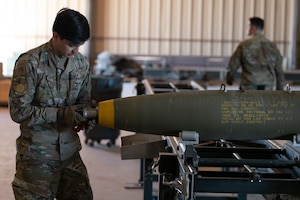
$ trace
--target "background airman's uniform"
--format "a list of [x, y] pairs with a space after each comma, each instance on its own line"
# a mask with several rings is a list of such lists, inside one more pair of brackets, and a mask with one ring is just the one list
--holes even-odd
[[227, 73], [226, 77], [227, 83], [232, 83], [235, 75], [238, 69], [242, 67], [241, 77], [240, 84], [240, 89], [246, 90], [251, 89], [258, 89], [271, 90], [278, 89], [282, 90], [284, 85], [284, 76], [282, 68], [282, 57], [279, 50], [274, 43], [269, 40], [262, 34], [256, 34], [250, 38], [240, 43], [235, 51], [231, 57], [227, 69]]

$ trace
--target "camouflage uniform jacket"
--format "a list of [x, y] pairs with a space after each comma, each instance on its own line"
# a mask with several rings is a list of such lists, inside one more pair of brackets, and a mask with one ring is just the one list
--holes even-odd
[[258, 34], [240, 43], [235, 51], [231, 57], [227, 69], [227, 80], [234, 80], [234, 76], [238, 69], [242, 66], [241, 83], [241, 89], [254, 89], [258, 85], [265, 85], [272, 89], [283, 89], [284, 81], [284, 76], [282, 68], [282, 57], [276, 45], [269, 40], [262, 34]]
[[22, 155], [38, 159], [60, 160], [63, 161], [69, 158], [74, 154], [81, 150], [81, 144], [77, 133], [72, 130], [72, 128], [64, 124], [57, 122], [57, 112], [58, 108], [76, 104], [88, 104], [90, 99], [90, 89], [91, 87], [89, 63], [85, 57], [79, 53], [77, 53], [71, 57], [65, 59], [65, 64], [57, 63], [61, 60], [55, 54], [51, 46], [51, 41], [44, 44], [21, 55], [17, 60], [15, 64], [9, 96], [9, 109], [12, 120], [20, 124], [21, 135], [17, 138], [17, 152]]

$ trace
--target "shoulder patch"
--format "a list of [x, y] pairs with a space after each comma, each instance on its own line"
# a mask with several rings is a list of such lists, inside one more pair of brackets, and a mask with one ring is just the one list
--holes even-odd
[[13, 79], [12, 83], [12, 87], [15, 94], [18, 95], [22, 95], [26, 94], [27, 90], [27, 81], [25, 76], [15, 76]]

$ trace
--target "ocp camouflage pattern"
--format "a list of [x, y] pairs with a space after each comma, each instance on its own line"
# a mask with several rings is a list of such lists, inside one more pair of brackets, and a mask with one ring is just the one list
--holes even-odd
[[283, 89], [284, 81], [284, 76], [282, 68], [282, 57], [276, 45], [265, 37], [263, 34], [258, 34], [240, 43], [235, 51], [231, 57], [227, 69], [226, 80], [234, 80], [234, 76], [239, 68], [242, 67], [241, 80], [241, 88], [245, 89], [249, 89], [253, 88], [258, 85], [264, 85], [268, 88], [273, 89]]
[[15, 65], [9, 97], [9, 105], [11, 117], [14, 121], [20, 124], [21, 134], [17, 140], [17, 153], [37, 159], [61, 160], [62, 161], [70, 157], [81, 149], [81, 145], [78, 135], [69, 127], [64, 124], [57, 122], [57, 112], [58, 108], [75, 104], [89, 104], [91, 83], [89, 63], [85, 57], [79, 53], [66, 59], [66, 63], [59, 65], [58, 58], [55, 54], [51, 46], [50, 41], [21, 55], [17, 60]]

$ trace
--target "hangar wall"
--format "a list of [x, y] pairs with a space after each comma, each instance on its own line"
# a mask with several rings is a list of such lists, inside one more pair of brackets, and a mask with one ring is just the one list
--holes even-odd
[[98, 0], [92, 2], [92, 20], [93, 34], [91, 50], [91, 56], [95, 57], [99, 53], [106, 50], [116, 54], [151, 55], [180, 55], [203, 56], [230, 56], [240, 41], [246, 38], [246, 32], [248, 24], [248, 18], [254, 16], [258, 16], [265, 19], [265, 35], [277, 44], [281, 52], [286, 59], [285, 69], [291, 69], [295, 68], [292, 63], [293, 57], [293, 39], [295, 36], [295, 10], [296, 0]]

